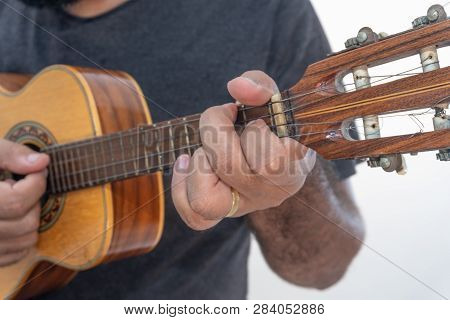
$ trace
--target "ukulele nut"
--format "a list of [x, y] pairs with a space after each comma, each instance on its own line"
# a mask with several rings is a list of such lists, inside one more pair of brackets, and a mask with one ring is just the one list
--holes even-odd
[[289, 131], [289, 127], [286, 115], [285, 107], [283, 101], [282, 95], [279, 93], [272, 96], [271, 101], [271, 107], [270, 109], [272, 125], [275, 126], [278, 137], [286, 137], [290, 136]]

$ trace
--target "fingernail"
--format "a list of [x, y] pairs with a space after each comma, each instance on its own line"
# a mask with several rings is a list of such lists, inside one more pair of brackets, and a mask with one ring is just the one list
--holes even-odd
[[242, 78], [249, 82], [251, 84], [256, 86], [260, 86], [260, 84], [259, 84], [253, 80], [254, 79], [248, 78], [243, 76]]
[[176, 165], [176, 167], [178, 171], [184, 171], [188, 169], [189, 163], [189, 156], [187, 155], [181, 155], [178, 159]]
[[27, 161], [32, 164], [36, 162], [40, 157], [41, 155], [38, 153], [32, 153], [27, 156]]
[[253, 121], [251, 123], [249, 123], [257, 128], [266, 128], [267, 126], [266, 122], [265, 121], [261, 119], [258, 119]]

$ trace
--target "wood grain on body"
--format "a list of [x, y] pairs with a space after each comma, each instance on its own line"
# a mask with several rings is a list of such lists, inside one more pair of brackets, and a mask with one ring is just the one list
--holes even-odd
[[[64, 285], [73, 278], [77, 271], [88, 269], [107, 261], [148, 251], [156, 245], [162, 233], [163, 207], [162, 182], [160, 174], [153, 175], [81, 190], [68, 193], [65, 202], [62, 214], [51, 228], [41, 233], [37, 247], [24, 259], [18, 263], [0, 269], [0, 298], [28, 298]], [[0, 76], [0, 80], [12, 79], [10, 84], [0, 89], [0, 136], [4, 136], [12, 127], [21, 122], [32, 121], [39, 123], [50, 131], [59, 144], [86, 139], [106, 133], [124, 130], [140, 123], [150, 122], [147, 106], [138, 93], [140, 90], [128, 75], [120, 73], [114, 75], [121, 78], [131, 87], [112, 78], [111, 74], [64, 66], [55, 66], [45, 69], [24, 86], [28, 78], [21, 76], [16, 77]]]

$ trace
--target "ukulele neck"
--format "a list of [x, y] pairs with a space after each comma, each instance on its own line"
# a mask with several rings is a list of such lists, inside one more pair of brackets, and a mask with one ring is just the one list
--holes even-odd
[[[197, 148], [201, 147], [199, 124], [201, 115], [197, 114], [149, 125], [145, 124], [129, 130], [66, 144], [49, 146], [41, 151], [50, 156], [49, 174], [47, 190], [48, 194], [57, 194], [95, 186], [148, 174], [158, 171], [170, 170], [179, 156], [183, 154], [192, 155]], [[296, 136], [293, 113], [289, 109], [289, 92], [285, 91], [281, 94], [274, 95], [269, 103], [261, 107], [238, 106], [235, 128], [240, 133], [249, 122], [262, 118], [279, 137]]]

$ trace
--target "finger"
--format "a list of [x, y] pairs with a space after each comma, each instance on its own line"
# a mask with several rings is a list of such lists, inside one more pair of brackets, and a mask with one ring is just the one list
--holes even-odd
[[3, 255], [22, 251], [30, 248], [36, 246], [38, 239], [38, 232], [34, 230], [34, 232], [26, 234], [22, 236], [14, 238], [7, 239], [0, 241], [0, 255]]
[[10, 265], [15, 263], [26, 257], [27, 253], [28, 255], [29, 250], [22, 250], [24, 251], [16, 252], [0, 256], [0, 267], [2, 267]]
[[[257, 173], [262, 182], [269, 182], [267, 180], [278, 185], [283, 186], [294, 184], [298, 182], [298, 172], [296, 166], [293, 162], [294, 158], [291, 158], [291, 154], [288, 152], [283, 143], [269, 128], [263, 120], [257, 120], [248, 125], [241, 136], [241, 146], [249, 165], [253, 172]], [[291, 151], [292, 155], [295, 152]]]
[[19, 174], [27, 174], [43, 170], [47, 166], [49, 162], [49, 158], [46, 154], [38, 153], [25, 146], [18, 144], [2, 139], [0, 139], [0, 168], [6, 170]]
[[33, 173], [28, 175], [23, 179], [13, 184], [5, 183], [4, 182], [0, 183], [0, 217], [4, 219], [16, 219], [22, 216], [37, 203], [44, 193], [46, 188], [46, 184], [47, 170], [44, 170], [37, 173]]
[[275, 82], [266, 74], [260, 71], [249, 71], [230, 81], [227, 85], [230, 95], [236, 100], [243, 104], [254, 106], [258, 106], [263, 104], [270, 100], [273, 95], [278, 92], [278, 89]]
[[[194, 154], [191, 162], [192, 174], [187, 177], [187, 193], [190, 206], [193, 211], [208, 220], [220, 220], [224, 218], [230, 210], [230, 207], [232, 203], [232, 196], [230, 187], [221, 181], [217, 175], [213, 172], [203, 148], [199, 148]], [[241, 207], [243, 207], [243, 201], [241, 201]]]
[[35, 206], [24, 216], [19, 219], [13, 220], [0, 220], [0, 240], [5, 239], [13, 238], [22, 236], [26, 234], [31, 233], [38, 230], [40, 222], [40, 205], [35, 203]]
[[241, 148], [241, 143], [240, 138], [236, 132], [234, 126], [234, 122], [236, 115], [236, 105], [231, 104], [224, 105], [210, 108], [203, 112], [200, 119], [200, 132], [203, 148], [213, 171], [225, 184], [232, 187], [242, 193], [249, 189], [254, 181], [252, 179], [254, 175], [250, 169]]
[[257, 120], [248, 124], [240, 137], [242, 149], [246, 159], [252, 171], [265, 175], [267, 171], [270, 172], [271, 170], [268, 166], [275, 163], [278, 158], [283, 157], [288, 157], [285, 154], [285, 149], [279, 138], [275, 134], [271, 132], [269, 128], [263, 120]]
[[282, 138], [281, 140], [289, 157], [293, 162], [298, 164], [298, 168], [301, 174], [308, 175], [312, 170], [316, 162], [316, 152], [309, 148], [290, 138]]
[[174, 203], [175, 207], [181, 218], [189, 227], [195, 230], [204, 230], [210, 228], [218, 223], [220, 221], [207, 220], [200, 215], [194, 212], [190, 206], [187, 194], [187, 182], [186, 180], [189, 175], [189, 164], [190, 160], [188, 155], [181, 155], [177, 160], [174, 167], [171, 189], [172, 199]]

